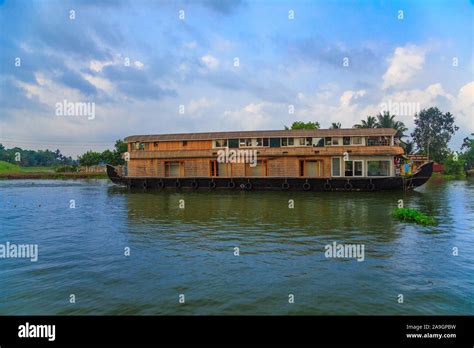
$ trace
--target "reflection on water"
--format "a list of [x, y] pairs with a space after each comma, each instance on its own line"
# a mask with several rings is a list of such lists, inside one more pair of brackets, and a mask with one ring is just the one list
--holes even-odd
[[[0, 314], [473, 314], [474, 264], [474, 181], [430, 182], [416, 192], [371, 193], [241, 192], [159, 192], [131, 191], [115, 186], [104, 180], [60, 181], [0, 181], [1, 242], [34, 243], [39, 244], [39, 260], [35, 263], [20, 259], [0, 259]], [[416, 207], [436, 217], [440, 223], [435, 227], [422, 227], [398, 222], [390, 216], [399, 199], [403, 199], [405, 206]], [[365, 261], [359, 262], [354, 259], [327, 259], [324, 254], [324, 246], [333, 242], [365, 245]], [[178, 294], [185, 294], [186, 304], [178, 304]], [[76, 294], [76, 304], [68, 304], [70, 294]], [[295, 304], [288, 304], [289, 293], [295, 295]], [[405, 297], [403, 305], [396, 302], [400, 293]], [[130, 247], [130, 256], [124, 256], [124, 247]], [[70, 209], [70, 199], [75, 200], [76, 208]], [[234, 256], [234, 247], [239, 247], [240, 256]], [[458, 248], [459, 256], [453, 256], [453, 248]]]

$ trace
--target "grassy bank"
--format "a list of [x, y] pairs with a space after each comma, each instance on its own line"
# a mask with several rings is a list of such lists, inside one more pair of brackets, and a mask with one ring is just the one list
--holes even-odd
[[2, 161], [0, 161], [0, 179], [76, 179], [93, 178], [98, 179], [107, 178], [107, 173], [83, 172], [56, 172], [53, 167], [46, 167], [42, 166], [38, 167], [21, 167], [15, 164], [10, 163]]

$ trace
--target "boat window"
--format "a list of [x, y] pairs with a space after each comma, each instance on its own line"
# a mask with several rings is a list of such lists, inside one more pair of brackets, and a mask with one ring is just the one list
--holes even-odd
[[228, 142], [229, 148], [238, 148], [239, 146], [239, 139], [229, 139]]
[[294, 138], [288, 138], [288, 146], [293, 146], [294, 144]]
[[388, 146], [391, 144], [391, 140], [390, 137], [384, 136], [380, 136], [376, 137], [368, 137], [367, 140], [367, 145], [370, 146]]
[[227, 147], [227, 139], [221, 139], [219, 140], [215, 140], [215, 146], [216, 148], [220, 148]]
[[264, 148], [265, 146], [269, 146], [269, 139], [267, 138], [263, 138], [263, 144]]
[[324, 138], [314, 138], [312, 139], [313, 145], [313, 146], [318, 147], [324, 147]]
[[253, 167], [249, 165], [246, 175], [252, 176], [256, 177], [267, 176], [268, 165], [268, 161], [266, 160], [258, 160], [255, 166]]
[[370, 176], [390, 176], [390, 165], [391, 161], [367, 161], [367, 175]]
[[332, 158], [332, 176], [341, 176], [341, 171], [340, 158]]
[[177, 177], [181, 176], [180, 167], [181, 167], [180, 162], [165, 162], [165, 176], [168, 177]]
[[344, 161], [345, 170], [344, 171], [344, 175], [347, 176], [353, 176], [353, 161]]
[[352, 144], [355, 145], [362, 145], [362, 137], [352, 137]]
[[358, 161], [354, 161], [354, 176], [363, 176], [363, 161], [357, 160]]
[[252, 139], [250, 138], [246, 138], [244, 139], [240, 139], [240, 147], [251, 147], [252, 145]]
[[339, 138], [337, 138], [333, 137], [332, 140], [332, 145], [339, 145]]
[[281, 139], [279, 138], [270, 138], [270, 147], [280, 147], [281, 145]]
[[332, 138], [330, 137], [326, 137], [325, 140], [325, 144], [326, 146], [330, 146], [332, 143]]
[[298, 145], [303, 146], [305, 146], [305, 138], [298, 138]]
[[312, 146], [312, 145], [313, 141], [312, 143], [313, 138], [309, 137], [307, 137], [306, 140], [306, 146]]
[[350, 137], [343, 137], [343, 145], [349, 145], [351, 144], [351, 140]]
[[281, 145], [282, 147], [287, 146], [288, 146], [288, 138], [281, 138]]

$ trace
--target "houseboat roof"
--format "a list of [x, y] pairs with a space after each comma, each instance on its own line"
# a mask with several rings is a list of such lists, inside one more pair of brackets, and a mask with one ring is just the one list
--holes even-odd
[[254, 138], [273, 137], [320, 137], [353, 136], [394, 136], [397, 131], [391, 128], [349, 128], [347, 129], [305, 129], [283, 130], [242, 131], [214, 132], [190, 133], [165, 134], [145, 135], [135, 135], [129, 136], [124, 139], [125, 142], [148, 142], [171, 141], [215, 140], [220, 139]]

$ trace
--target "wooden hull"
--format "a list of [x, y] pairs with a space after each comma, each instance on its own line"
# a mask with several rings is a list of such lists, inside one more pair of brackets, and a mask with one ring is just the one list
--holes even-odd
[[407, 177], [359, 178], [352, 177], [334, 178], [277, 177], [181, 177], [177, 178], [165, 177], [130, 177], [120, 176], [117, 171], [113, 166], [107, 165], [107, 173], [113, 183], [131, 188], [152, 189], [180, 189], [203, 190], [218, 190], [222, 189], [233, 190], [268, 190], [291, 191], [376, 191], [399, 190], [409, 190], [422, 185], [428, 181], [432, 174], [433, 168], [433, 162], [429, 162], [421, 166], [419, 170], [411, 176]]

